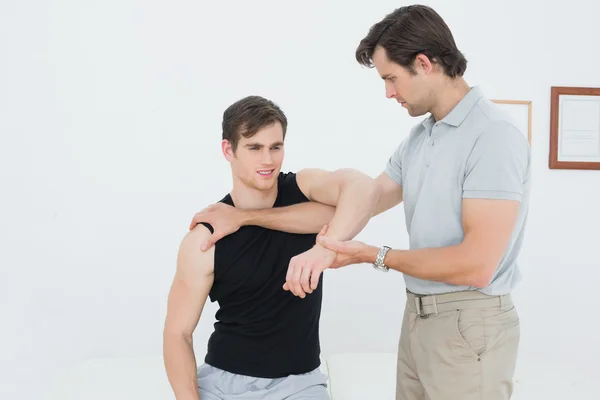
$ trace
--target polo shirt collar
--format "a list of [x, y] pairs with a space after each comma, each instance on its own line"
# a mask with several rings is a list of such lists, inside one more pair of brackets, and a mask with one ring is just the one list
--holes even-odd
[[[450, 112], [447, 116], [440, 121], [441, 122], [456, 127], [461, 124], [475, 105], [483, 96], [483, 92], [478, 86], [474, 86], [469, 91]], [[433, 115], [431, 115], [423, 121], [423, 125], [427, 128], [431, 128], [435, 123]]]
[[475, 105], [483, 96], [482, 90], [476, 86], [470, 89], [470, 90], [459, 102], [450, 112], [446, 117], [442, 119], [442, 122], [454, 126], [459, 126], [467, 116], [471, 110]]

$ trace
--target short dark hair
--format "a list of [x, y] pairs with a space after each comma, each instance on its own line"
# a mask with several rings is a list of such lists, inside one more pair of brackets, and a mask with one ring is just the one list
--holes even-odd
[[422, 5], [411, 5], [396, 9], [379, 22], [373, 25], [357, 47], [355, 56], [360, 65], [373, 68], [372, 57], [377, 46], [381, 46], [385, 51], [388, 59], [408, 69], [410, 73], [415, 73], [413, 63], [417, 55], [424, 54], [433, 62], [441, 66], [447, 76], [453, 78], [464, 75], [467, 65], [467, 60], [457, 47], [450, 29], [440, 15], [430, 7]]
[[232, 104], [224, 111], [222, 125], [222, 138], [228, 140], [232, 145], [233, 152], [237, 149], [238, 142], [241, 136], [248, 138], [253, 136], [261, 129], [274, 123], [278, 122], [282, 125], [284, 139], [287, 129], [287, 118], [279, 106], [272, 101], [260, 96], [248, 96], [239, 100]]

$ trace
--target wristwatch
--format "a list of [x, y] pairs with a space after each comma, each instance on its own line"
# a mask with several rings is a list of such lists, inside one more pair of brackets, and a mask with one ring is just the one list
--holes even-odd
[[382, 246], [377, 255], [375, 263], [373, 263], [373, 267], [381, 271], [385, 271], [385, 272], [389, 271], [389, 267], [384, 264], [384, 260], [387, 253], [390, 249], [390, 247], [386, 246]]

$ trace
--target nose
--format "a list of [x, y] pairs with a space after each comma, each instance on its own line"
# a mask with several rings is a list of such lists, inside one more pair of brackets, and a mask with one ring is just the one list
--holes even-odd
[[273, 163], [273, 160], [271, 152], [269, 148], [265, 148], [263, 151], [262, 156], [262, 161], [261, 159], [262, 164], [267, 165], [269, 165]]
[[386, 83], [386, 97], [389, 99], [395, 98], [397, 97], [397, 93], [393, 85], [389, 84]]

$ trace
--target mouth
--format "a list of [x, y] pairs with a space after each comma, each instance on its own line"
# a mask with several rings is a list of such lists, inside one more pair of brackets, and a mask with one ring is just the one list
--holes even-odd
[[257, 173], [260, 177], [264, 178], [268, 178], [272, 177], [273, 173], [274, 173], [274, 169], [271, 169], [267, 170], [258, 170]]

